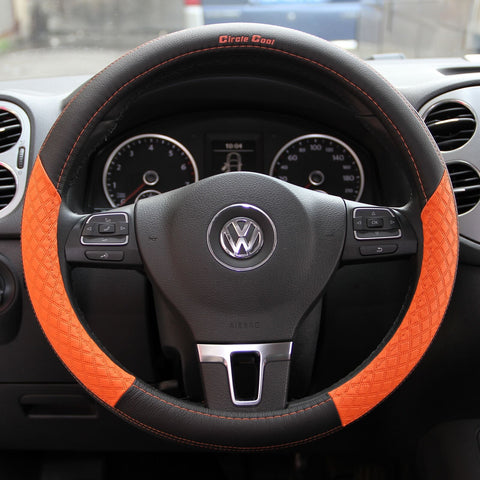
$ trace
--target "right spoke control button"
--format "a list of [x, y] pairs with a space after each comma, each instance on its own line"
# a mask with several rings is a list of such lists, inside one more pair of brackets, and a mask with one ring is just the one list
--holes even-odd
[[358, 240], [389, 239], [400, 238], [402, 234], [398, 220], [395, 214], [391, 209], [385, 208], [356, 208], [353, 213], [353, 226], [355, 238]]
[[364, 256], [379, 255], [392, 254], [396, 252], [399, 246], [395, 244], [388, 244], [386, 245], [366, 245], [360, 247], [360, 254]]
[[375, 229], [382, 229], [384, 225], [384, 219], [380, 217], [375, 217], [371, 218], [367, 217], [367, 226], [370, 230], [370, 228]]

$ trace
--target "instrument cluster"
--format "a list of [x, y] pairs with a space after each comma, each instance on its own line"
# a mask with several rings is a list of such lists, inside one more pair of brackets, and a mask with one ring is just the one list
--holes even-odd
[[[321, 128], [309, 129], [301, 126], [289, 127], [276, 121], [259, 122], [255, 130], [245, 130], [246, 119], [236, 121], [218, 122], [193, 122], [184, 129], [153, 125], [137, 130], [128, 131], [117, 139], [113, 140], [97, 154], [94, 163], [94, 176], [101, 178], [101, 188], [94, 188], [90, 196], [90, 207], [94, 210], [103, 210], [137, 202], [143, 198], [164, 193], [187, 185], [209, 176], [236, 171], [251, 171], [270, 175], [279, 179], [308, 189], [339, 196], [349, 200], [361, 201], [365, 188], [367, 155], [358, 144], [344, 135]], [[222, 132], [222, 124], [227, 128]]]

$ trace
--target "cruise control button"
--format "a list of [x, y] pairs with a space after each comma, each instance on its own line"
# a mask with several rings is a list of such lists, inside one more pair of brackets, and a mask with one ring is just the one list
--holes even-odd
[[127, 215], [123, 213], [115, 213], [113, 214], [96, 214], [92, 215], [91, 220], [97, 223], [112, 223], [117, 222], [121, 219], [124, 219]]
[[399, 246], [395, 244], [390, 244], [386, 245], [376, 245], [360, 246], [360, 254], [364, 256], [377, 255], [391, 254], [396, 252]]
[[124, 252], [120, 251], [98, 251], [86, 251], [85, 254], [86, 257], [91, 260], [108, 261], [122, 261], [124, 258]]
[[93, 236], [98, 235], [97, 226], [99, 224], [93, 223], [87, 223], [84, 227], [82, 231], [82, 236]]
[[128, 241], [129, 228], [128, 217], [127, 213], [109, 213], [107, 214], [95, 214], [90, 216], [87, 221], [82, 230], [80, 241], [82, 245], [96, 245], [100, 246], [107, 245], [126, 245]]
[[102, 234], [111, 234], [115, 233], [115, 224], [113, 223], [105, 223], [103, 224], [99, 224], [98, 229], [99, 233]]
[[125, 236], [84, 236], [81, 240], [83, 245], [102, 245], [106, 244], [117, 245], [123, 245], [127, 244], [127, 237]]
[[118, 234], [127, 235], [128, 233], [128, 223], [126, 222], [116, 222], [117, 232]]

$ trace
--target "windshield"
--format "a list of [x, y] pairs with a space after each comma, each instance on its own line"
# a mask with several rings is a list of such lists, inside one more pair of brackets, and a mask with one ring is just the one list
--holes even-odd
[[365, 59], [385, 54], [392, 58], [447, 57], [476, 53], [480, 50], [480, 0], [0, 0], [0, 79], [34, 78], [56, 75], [89, 75], [98, 71], [125, 51], [153, 38], [187, 27], [224, 22], [252, 22], [269, 23], [298, 29], [327, 39]]

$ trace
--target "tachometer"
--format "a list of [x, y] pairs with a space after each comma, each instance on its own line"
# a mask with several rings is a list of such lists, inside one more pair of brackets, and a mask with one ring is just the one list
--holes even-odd
[[181, 143], [167, 136], [156, 134], [142, 134], [128, 139], [118, 145], [108, 158], [103, 171], [103, 186], [105, 195], [112, 208], [135, 202], [136, 200], [161, 193], [190, 184], [198, 180], [198, 170], [195, 162], [191, 154]]
[[351, 147], [339, 139], [331, 136], [320, 134], [310, 134], [295, 138], [283, 146], [273, 160], [269, 174], [285, 181], [307, 188], [324, 192], [350, 200], [359, 200], [362, 194], [364, 185], [364, 175], [362, 166], [358, 156]]

